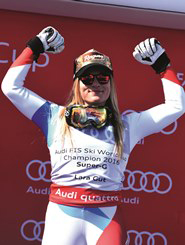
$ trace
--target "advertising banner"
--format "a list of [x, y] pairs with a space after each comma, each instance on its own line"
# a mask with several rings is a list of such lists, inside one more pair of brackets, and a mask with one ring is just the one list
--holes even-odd
[[167, 11], [183, 13], [185, 12], [185, 6], [183, 1], [182, 0], [172, 1], [165, 0], [161, 1], [160, 0], [152, 1], [143, 0], [139, 1], [135, 0], [97, 0], [81, 0], [84, 2], [98, 3], [103, 4], [127, 7], [141, 8], [146, 9], [151, 9], [161, 11]]
[[[126, 113], [134, 111], [142, 111], [164, 102], [164, 96], [160, 77], [148, 66], [136, 62], [132, 55], [135, 45], [149, 37], [156, 37], [165, 49], [177, 74], [178, 79], [182, 82], [182, 86], [185, 87], [185, 67], [184, 63], [185, 49], [185, 32], [176, 30], [149, 27], [117, 23], [44, 15], [7, 11], [0, 11], [1, 30], [0, 41], [0, 80], [2, 81], [8, 69], [25, 47], [28, 40], [32, 38], [47, 26], [54, 26], [65, 37], [65, 50], [59, 54], [41, 54], [38, 63], [34, 62], [25, 81], [25, 86], [47, 100], [64, 105], [67, 99], [73, 83], [73, 62], [76, 57], [88, 50], [93, 48], [109, 56], [112, 60], [120, 111]], [[184, 155], [185, 116], [182, 117], [160, 132], [145, 138], [138, 142], [131, 155], [125, 172], [123, 205], [125, 210], [124, 218], [130, 244], [180, 245], [185, 244], [184, 232], [185, 228], [185, 198], [184, 193], [185, 187], [184, 172], [185, 168]], [[49, 188], [51, 183], [50, 176], [51, 167], [49, 154], [44, 136], [39, 128], [19, 112], [4, 95], [1, 90], [0, 97], [1, 131], [0, 155], [1, 161], [1, 231], [0, 244], [36, 245], [41, 244], [46, 210], [48, 202]]]

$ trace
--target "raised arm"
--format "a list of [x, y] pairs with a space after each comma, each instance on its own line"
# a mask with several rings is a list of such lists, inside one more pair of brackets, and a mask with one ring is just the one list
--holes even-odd
[[132, 146], [139, 141], [139, 140], [148, 135], [159, 132], [164, 128], [172, 123], [177, 120], [180, 116], [184, 114], [185, 110], [185, 95], [184, 90], [177, 78], [175, 73], [170, 65], [170, 61], [165, 51], [160, 44], [156, 39], [152, 38], [153, 39], [148, 39], [136, 46], [135, 50], [133, 54], [136, 59], [141, 63], [151, 65], [154, 70], [160, 75], [164, 91], [165, 102], [164, 103], [142, 112], [138, 113], [134, 113], [129, 116], [128, 117], [130, 121], [130, 125], [132, 128], [132, 135], [131, 137], [133, 141]]
[[3, 92], [8, 98], [17, 108], [21, 112], [27, 117], [31, 120], [35, 113], [42, 105], [46, 103], [46, 100], [42, 98], [33, 92], [28, 89], [24, 87], [24, 82], [33, 61], [38, 59], [39, 55], [44, 52], [58, 53], [62, 51], [64, 47], [64, 39], [53, 27], [48, 27], [43, 30], [35, 37], [29, 41], [27, 45], [28, 47], [24, 49], [20, 56], [17, 58], [9, 69], [4, 78], [1, 86]]

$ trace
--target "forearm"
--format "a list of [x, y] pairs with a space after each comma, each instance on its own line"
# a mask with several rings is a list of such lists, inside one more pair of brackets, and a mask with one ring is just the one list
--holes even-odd
[[19, 110], [27, 117], [28, 117], [30, 120], [38, 108], [42, 106], [45, 102], [45, 100], [39, 96], [28, 89], [24, 87], [24, 82], [32, 63], [33, 63], [33, 53], [31, 49], [27, 47], [23, 51], [19, 57], [17, 58], [9, 69], [4, 78], [2, 84], [2, 90], [3, 92], [7, 97], [17, 108]]
[[154, 123], [159, 124], [157, 125], [156, 126], [158, 131], [162, 130], [165, 127], [172, 123], [180, 117], [185, 111], [185, 95], [183, 87], [182, 87], [180, 82], [177, 78], [175, 73], [171, 67], [168, 67], [164, 72], [160, 74], [162, 82], [164, 93], [165, 102], [152, 110], [153, 109], [149, 110]]
[[170, 67], [166, 69], [166, 71], [160, 74], [163, 86], [165, 99], [165, 104], [166, 104], [178, 111], [180, 114], [185, 112], [185, 95], [183, 87], [182, 88], [181, 83], [177, 78], [175, 73], [171, 67]]
[[174, 72], [171, 68], [167, 68], [167, 70], [160, 74], [163, 86], [165, 98], [165, 102], [159, 105], [139, 113], [134, 112], [129, 115], [128, 116], [130, 124], [131, 139], [131, 143], [132, 149], [136, 143], [143, 138], [149, 135], [160, 132], [161, 130], [169, 125], [175, 121], [181, 116], [182, 116], [185, 111], [185, 95], [184, 90], [180, 84]]

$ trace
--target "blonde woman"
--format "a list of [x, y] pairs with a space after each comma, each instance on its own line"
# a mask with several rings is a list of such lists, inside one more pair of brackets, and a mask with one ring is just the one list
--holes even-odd
[[47, 27], [35, 37], [29, 41], [26, 48], [9, 69], [2, 83], [2, 91], [23, 114], [38, 125], [43, 131], [46, 137], [48, 146], [50, 152], [52, 169], [51, 174], [51, 193], [49, 197], [49, 202], [46, 214], [44, 235], [41, 245], [119, 245], [126, 244], [127, 236], [124, 221], [124, 211], [122, 206], [124, 173], [130, 153], [139, 140], [151, 134], [158, 132], [181, 116], [184, 112], [184, 91], [171, 68], [169, 59], [158, 41], [154, 38], [150, 38], [137, 45], [133, 54], [136, 60], [143, 64], [151, 65], [161, 78], [165, 96], [165, 103], [139, 113], [135, 112], [128, 115], [120, 115], [117, 103], [117, 98], [113, 78], [113, 72], [110, 58], [96, 50], [92, 49], [79, 56], [74, 63], [74, 83], [66, 106], [61, 106], [45, 100], [23, 86], [25, 79], [33, 61], [38, 59], [40, 53], [46, 52], [59, 53], [64, 49], [64, 38], [52, 27]]

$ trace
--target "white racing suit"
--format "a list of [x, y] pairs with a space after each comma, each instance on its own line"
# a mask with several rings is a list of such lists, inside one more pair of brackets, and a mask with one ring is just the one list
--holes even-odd
[[121, 115], [124, 127], [124, 153], [122, 158], [119, 162], [115, 150], [115, 144], [112, 125], [110, 124], [100, 129], [90, 127], [83, 129], [76, 129], [71, 127], [72, 142], [67, 138], [61, 142], [61, 125], [60, 112], [63, 107], [54, 103], [47, 101], [28, 89], [24, 87], [24, 81], [33, 61], [33, 56], [30, 48], [26, 48], [9, 69], [2, 83], [2, 89], [4, 93], [15, 106], [28, 118], [37, 124], [42, 130], [47, 140], [47, 144], [50, 152], [52, 170], [51, 175], [52, 185], [50, 199], [46, 215], [45, 228], [42, 245], [119, 245], [126, 243], [126, 234], [124, 222], [124, 216], [120, 193], [123, 188], [124, 173], [130, 153], [139, 140], [151, 134], [159, 132], [164, 128], [179, 118], [184, 112], [185, 97], [184, 91], [171, 68], [160, 74], [165, 96], [165, 103], [139, 113], [135, 112], [125, 115]]

